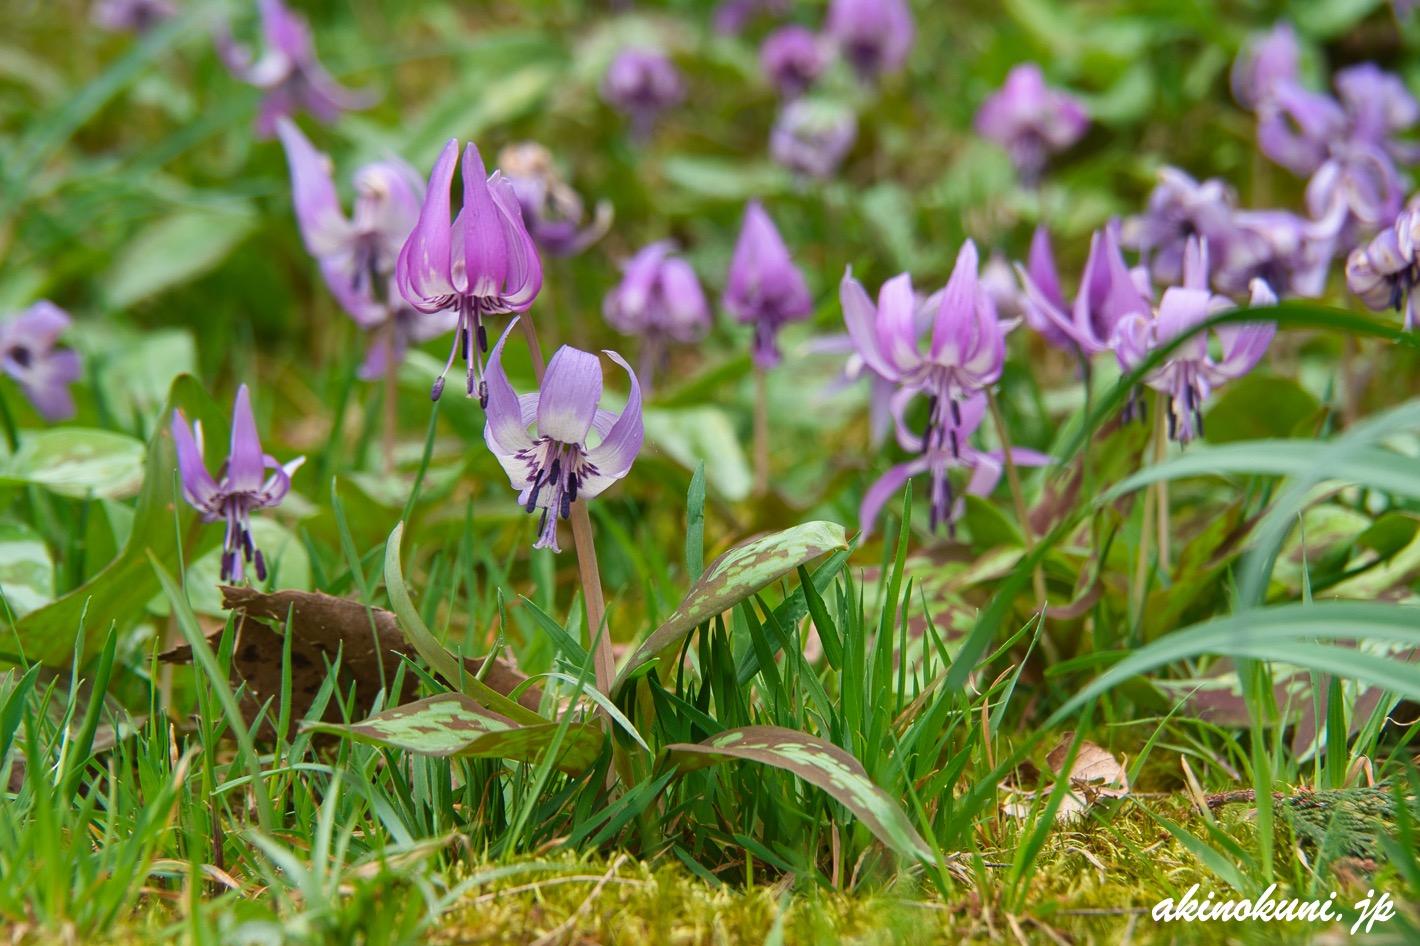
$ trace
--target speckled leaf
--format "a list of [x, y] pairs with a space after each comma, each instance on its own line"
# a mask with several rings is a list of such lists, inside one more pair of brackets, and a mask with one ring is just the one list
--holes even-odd
[[[551, 747], [560, 726], [551, 722], [528, 727], [487, 709], [462, 693], [448, 692], [384, 711], [356, 724], [311, 723], [303, 729], [345, 735], [363, 742], [429, 756], [496, 758], [535, 762]], [[558, 749], [557, 767], [569, 773], [580, 773], [595, 763], [606, 737], [598, 726], [589, 723], [570, 723]]]
[[38, 534], [24, 524], [0, 522], [0, 589], [11, 614], [17, 618], [53, 600], [54, 576], [53, 562], [47, 546]]
[[91, 493], [101, 498], [122, 498], [135, 494], [143, 483], [144, 444], [126, 435], [104, 430], [75, 427], [64, 427], [25, 434], [17, 452], [9, 459], [0, 478], [6, 481], [37, 484], [62, 495], [81, 498]]
[[662, 651], [674, 647], [695, 628], [736, 605], [800, 566], [829, 551], [847, 547], [845, 530], [841, 525], [824, 521], [814, 521], [758, 538], [729, 550], [715, 560], [690, 590], [677, 609], [636, 651], [627, 663], [613, 688], [613, 695], [636, 670], [657, 657]]
[[816, 736], [774, 726], [750, 726], [725, 731], [697, 744], [671, 744], [663, 749], [664, 758], [684, 772], [736, 759], [757, 762], [787, 771], [822, 789], [852, 812], [888, 847], [903, 857], [927, 860], [934, 858], [931, 849], [915, 829], [900, 804], [872, 782], [862, 764], [848, 752]]

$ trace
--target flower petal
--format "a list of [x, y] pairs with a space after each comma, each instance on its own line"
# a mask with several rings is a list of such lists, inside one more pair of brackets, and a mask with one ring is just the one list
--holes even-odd
[[962, 245], [942, 299], [934, 327], [930, 351], [932, 361], [945, 364], [960, 364], [965, 358], [977, 333], [976, 314], [978, 255], [973, 241], [968, 239]]
[[540, 386], [538, 414], [538, 434], [566, 444], [585, 444], [602, 393], [603, 377], [600, 362], [596, 355], [568, 346], [561, 346], [550, 360]]
[[[523, 403], [512, 387], [501, 364], [501, 357], [506, 341], [518, 320], [515, 316], [511, 321], [489, 355], [484, 374], [488, 397], [486, 412], [485, 439], [491, 450], [501, 458], [533, 448], [534, 442], [527, 430], [532, 417], [525, 417]], [[529, 407], [536, 404], [537, 395], [528, 395], [533, 399]]]
[[502, 214], [493, 197], [480, 153], [473, 142], [468, 142], [463, 153], [463, 183], [464, 201], [461, 213], [463, 227], [464, 251], [469, 294], [476, 297], [501, 298], [508, 271], [509, 254]]
[[205, 513], [209, 513], [214, 510], [214, 503], [220, 492], [218, 486], [207, 470], [200, 450], [181, 410], [175, 410], [171, 422], [171, 431], [174, 441], [184, 497], [192, 506]]
[[868, 489], [860, 505], [859, 515], [861, 535], [864, 538], [871, 533], [875, 521], [884, 504], [901, 491], [904, 484], [913, 476], [926, 471], [930, 461], [923, 455], [912, 460], [891, 468]]
[[597, 469], [599, 476], [589, 478], [583, 482], [578, 494], [590, 498], [602, 492], [614, 480], [625, 476], [630, 469], [643, 444], [644, 436], [641, 389], [636, 375], [620, 355], [611, 351], [603, 351], [606, 355], [623, 368], [630, 378], [630, 391], [625, 408], [605, 436], [602, 443], [588, 451], [588, 459]]
[[543, 275], [536, 244], [526, 228], [520, 204], [512, 184], [495, 171], [488, 187], [500, 214], [507, 257], [507, 265], [502, 290], [502, 304], [512, 311], [523, 312], [530, 306], [542, 287]]
[[355, 236], [353, 228], [343, 213], [332, 177], [330, 159], [316, 150], [293, 121], [284, 116], [276, 121], [276, 130], [284, 148], [289, 165], [294, 208], [305, 246], [314, 257], [322, 258], [348, 249]]
[[255, 492], [261, 489], [264, 477], [264, 457], [253, 415], [248, 387], [244, 384], [239, 387], [234, 404], [231, 437], [231, 444], [226, 477], [228, 490], [232, 492]]
[[416, 309], [430, 313], [446, 308], [449, 303], [449, 297], [457, 292], [451, 272], [451, 255], [450, 192], [455, 167], [458, 160], [458, 141], [452, 138], [446, 145], [434, 166], [420, 211], [418, 223], [401, 250], [397, 264], [397, 282], [401, 295]]
[[846, 327], [855, 350], [873, 371], [886, 377], [896, 377], [896, 372], [879, 350], [877, 324], [878, 314], [862, 285], [853, 278], [851, 266], [846, 269], [840, 284], [840, 297]]

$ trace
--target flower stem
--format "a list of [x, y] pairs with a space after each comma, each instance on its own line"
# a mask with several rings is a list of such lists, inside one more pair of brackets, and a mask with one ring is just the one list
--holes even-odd
[[[1018, 471], [1012, 456], [1004, 419], [993, 391], [987, 389], [986, 394], [989, 407], [1001, 446], [1004, 466], [1020, 526], [1023, 539], [1024, 554], [1029, 556], [1034, 546], [1034, 539]], [[1044, 608], [1048, 603], [1042, 566], [1036, 564], [1032, 576], [1034, 593], [1040, 608]]]
[[[1154, 513], [1156, 509], [1156, 503], [1152, 501], [1151, 497], [1147, 492], [1143, 498], [1143, 517], [1140, 542], [1132, 593], [1135, 622], [1141, 621], [1146, 599], [1150, 548], [1153, 544]], [[1155, 394], [1157, 399], [1162, 400], [1162, 395]]]
[[[582, 585], [589, 639], [594, 646], [594, 667], [597, 690], [609, 695], [614, 681], [615, 667], [608, 628], [604, 628], [605, 606], [590, 520], [585, 500], [579, 499], [571, 504], [570, 516]], [[535, 375], [540, 387], [544, 375], [546, 364], [532, 319], [525, 313], [519, 320], [530, 351]]]
[[[1170, 544], [1171, 536], [1168, 486], [1165, 480], [1159, 479], [1154, 485], [1157, 506], [1159, 567], [1162, 573], [1170, 572]], [[1158, 465], [1164, 462], [1167, 456], [1167, 399], [1161, 395], [1156, 398], [1154, 425], [1154, 447], [1153, 464]]]
[[754, 439], [754, 484], [753, 491], [755, 496], [765, 496], [769, 490], [769, 449], [767, 373], [764, 368], [755, 367]]
[[386, 334], [385, 342], [388, 346], [384, 375], [384, 392], [383, 471], [386, 477], [392, 476], [395, 468], [396, 435], [398, 419], [397, 412], [398, 366], [395, 360], [396, 344], [395, 320], [390, 318], [383, 329]]

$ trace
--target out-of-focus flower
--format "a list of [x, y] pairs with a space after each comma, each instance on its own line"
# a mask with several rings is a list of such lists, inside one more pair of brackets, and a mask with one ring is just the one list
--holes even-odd
[[54, 348], [58, 338], [71, 325], [71, 318], [66, 312], [47, 300], [41, 300], [22, 311], [6, 317], [0, 324], [0, 369], [16, 381], [40, 414], [48, 421], [66, 420], [75, 414], [75, 404], [67, 387], [81, 376], [80, 356], [72, 350]]
[[821, 38], [804, 26], [793, 24], [779, 28], [766, 37], [760, 49], [760, 62], [765, 75], [784, 97], [792, 98], [803, 94], [811, 87], [828, 63], [828, 53]]
[[[1202, 405], [1213, 389], [1224, 382], [1244, 376], [1260, 361], [1277, 329], [1273, 322], [1224, 324], [1213, 329], [1221, 344], [1222, 359], [1215, 361], [1209, 351], [1207, 332], [1196, 333], [1175, 350], [1170, 358], [1144, 376], [1143, 382], [1170, 399], [1168, 417], [1169, 437], [1185, 443], [1202, 434]], [[1153, 348], [1189, 334], [1208, 318], [1235, 307], [1226, 297], [1213, 295], [1208, 288], [1207, 245], [1195, 239], [1188, 242], [1183, 285], [1167, 288], [1155, 313], [1126, 315], [1116, 327], [1114, 346], [1119, 363], [1125, 372], [1139, 369]], [[1262, 280], [1253, 281], [1251, 307], [1276, 305], [1276, 297]]]
[[1003, 254], [998, 250], [993, 250], [990, 258], [981, 270], [980, 285], [992, 302], [999, 318], [1006, 321], [1021, 319], [1025, 314], [1025, 302], [1024, 295], [1014, 270]]
[[665, 54], [656, 50], [626, 48], [614, 57], [602, 79], [601, 96], [608, 104], [631, 117], [633, 134], [644, 139], [648, 136], [656, 119], [661, 112], [680, 103], [685, 97], [685, 84], [682, 74]]
[[237, 79], [267, 92], [257, 117], [256, 128], [259, 135], [269, 137], [275, 133], [277, 118], [303, 109], [322, 122], [333, 122], [343, 111], [367, 108], [375, 102], [375, 95], [370, 91], [351, 90], [335, 82], [316, 58], [309, 26], [304, 17], [290, 10], [279, 0], [257, 0], [264, 48], [261, 58], [254, 60], [251, 50], [234, 42], [225, 23], [220, 26], [216, 35], [216, 48], [223, 62]]
[[1410, 209], [1400, 213], [1392, 226], [1384, 230], [1368, 243], [1353, 250], [1347, 260], [1346, 273], [1348, 286], [1370, 309], [1378, 311], [1393, 307], [1398, 312], [1404, 307], [1404, 328], [1408, 331], [1415, 329], [1417, 302], [1414, 288], [1420, 281], [1420, 266], [1417, 262], [1417, 242], [1420, 238], [1420, 211]]
[[716, 7], [713, 17], [714, 28], [719, 33], [726, 35], [735, 35], [743, 31], [752, 19], [761, 14], [777, 17], [785, 14], [790, 6], [790, 0], [723, 0]]
[[1039, 232], [1033, 244], [1030, 269], [1017, 267], [1026, 295], [1026, 319], [1052, 343], [1088, 358], [1110, 349], [1117, 323], [1127, 315], [1149, 312], [1144, 274], [1129, 271], [1119, 247], [1117, 223], [1113, 223], [1092, 235], [1088, 256], [1073, 305], [1067, 310], [1046, 235]]
[[1089, 125], [1089, 117], [1083, 105], [1069, 94], [1046, 86], [1042, 70], [1034, 63], [1023, 63], [1011, 69], [1002, 88], [985, 100], [975, 116], [975, 127], [978, 133], [1006, 149], [1024, 182], [1030, 187], [1038, 182], [1050, 154], [1067, 149], [1084, 135]]
[[1230, 82], [1234, 97], [1238, 103], [1249, 110], [1256, 109], [1261, 102], [1271, 97], [1279, 84], [1296, 82], [1298, 77], [1298, 51], [1296, 37], [1290, 25], [1284, 22], [1276, 24], [1266, 35], [1253, 38], [1242, 47], [1231, 69]]
[[418, 311], [431, 314], [454, 308], [458, 319], [454, 344], [443, 372], [434, 383], [430, 398], [439, 399], [447, 372], [460, 352], [467, 365], [467, 395], [472, 397], [477, 384], [481, 403], [487, 404], [482, 383], [482, 354], [488, 350], [484, 315], [527, 311], [542, 287], [542, 270], [537, 250], [523, 222], [521, 209], [514, 187], [497, 171], [485, 178], [485, 168], [477, 147], [470, 141], [463, 153], [462, 181], [463, 197], [461, 210], [450, 224], [452, 178], [459, 155], [459, 141], [451, 138], [435, 164], [417, 223], [399, 254], [395, 273], [400, 294]]
[[915, 26], [906, 0], [831, 0], [827, 14], [826, 33], [838, 46], [843, 56], [864, 80], [870, 81], [885, 73], [897, 72], [902, 68], [915, 40]]
[[1329, 244], [1312, 238], [1310, 222], [1288, 211], [1264, 210], [1260, 211], [1237, 211], [1233, 217], [1233, 228], [1220, 253], [1215, 255], [1210, 241], [1210, 254], [1218, 258], [1212, 280], [1223, 293], [1238, 295], [1247, 293], [1254, 279], [1261, 279], [1280, 296], [1314, 298], [1322, 294], [1329, 269], [1331, 250]]
[[1186, 243], [1197, 236], [1206, 239], [1213, 254], [1222, 254], [1234, 235], [1235, 196], [1223, 181], [1215, 178], [1200, 183], [1185, 172], [1173, 167], [1165, 167], [1159, 171], [1159, 181], [1151, 194], [1145, 214], [1127, 218], [1122, 225], [1120, 238], [1123, 245], [1139, 250], [1149, 261], [1150, 274], [1162, 283], [1177, 283], [1181, 276]]
[[537, 246], [551, 256], [575, 256], [603, 237], [611, 225], [613, 214], [611, 204], [604, 200], [597, 203], [593, 219], [587, 222], [583, 200], [559, 175], [549, 151], [539, 143], [526, 142], [503, 147], [498, 156], [499, 168], [513, 187], [522, 209], [524, 223]]
[[143, 34], [164, 20], [175, 16], [179, 10], [171, 0], [99, 0], [91, 7], [91, 19], [96, 26], [109, 31]]
[[815, 178], [831, 177], [856, 140], [858, 120], [852, 109], [829, 100], [813, 99], [797, 99], [784, 106], [771, 133], [770, 152], [775, 160], [793, 172]]
[[284, 116], [277, 121], [277, 131], [286, 152], [291, 175], [294, 208], [306, 248], [317, 260], [323, 277], [339, 304], [372, 338], [358, 376], [367, 381], [382, 377], [390, 365], [399, 365], [409, 344], [422, 342], [452, 330], [457, 322], [456, 314], [448, 309], [429, 315], [415, 310], [400, 295], [394, 280], [398, 255], [418, 219], [425, 188], [414, 169], [396, 158], [363, 166], [353, 176], [356, 195], [353, 218], [344, 216], [333, 181], [331, 160], [316, 150], [292, 120]]
[[[986, 395], [978, 393], [962, 401], [957, 409], [959, 419], [955, 429], [956, 441], [952, 448], [932, 443], [930, 435], [919, 442], [920, 454], [913, 459], [891, 468], [867, 490], [860, 506], [860, 527], [864, 535], [870, 532], [884, 504], [899, 493], [910, 478], [925, 473], [930, 475], [929, 528], [933, 531], [944, 525], [949, 527], [961, 513], [962, 501], [955, 497], [949, 474], [954, 467], [973, 471], [965, 491], [973, 496], [987, 496], [996, 488], [1004, 468], [1003, 450], [980, 451], [971, 445], [969, 438], [980, 427], [986, 408]], [[1044, 466], [1054, 461], [1051, 457], [1029, 449], [1010, 447], [1011, 460], [1018, 466]]]
[[669, 342], [690, 343], [702, 338], [712, 323], [710, 310], [698, 278], [688, 262], [673, 255], [675, 245], [669, 241], [660, 241], [644, 248], [625, 264], [622, 282], [603, 298], [603, 311], [608, 323], [621, 334], [639, 336], [642, 340], [641, 380], [649, 391], [653, 371]]
[[[558, 550], [556, 519], [569, 519], [572, 502], [595, 497], [628, 473], [642, 445], [644, 435], [640, 389], [636, 375], [619, 355], [608, 350], [604, 353], [629, 373], [631, 386], [627, 403], [620, 415], [597, 408], [602, 394], [603, 373], [597, 355], [566, 346], [559, 349], [548, 363], [539, 393], [519, 397], [511, 386], [501, 365], [501, 355], [511, 324], [488, 357], [488, 398], [485, 440], [506, 471], [525, 511], [543, 510], [536, 547]], [[536, 424], [536, 437], [528, 432]]]
[[250, 404], [248, 388], [243, 384], [238, 390], [233, 412], [230, 452], [217, 481], [210, 475], [204, 463], [201, 424], [195, 423], [189, 427], [181, 410], [175, 410], [171, 422], [184, 497], [201, 515], [204, 522], [225, 521], [226, 526], [221, 563], [221, 580], [241, 582], [245, 579], [245, 564], [254, 564], [257, 580], [266, 580], [266, 563], [253, 541], [249, 514], [254, 510], [277, 505], [289, 491], [291, 474], [305, 461], [303, 456], [282, 465], [262, 450]]
[[751, 201], [747, 207], [731, 262], [727, 284], [723, 299], [726, 308], [737, 321], [755, 326], [755, 336], [752, 351], [753, 361], [761, 369], [772, 368], [781, 361], [776, 335], [783, 324], [807, 318], [812, 311], [812, 299], [802, 275], [790, 258], [789, 252], [772, 220], [758, 201]]

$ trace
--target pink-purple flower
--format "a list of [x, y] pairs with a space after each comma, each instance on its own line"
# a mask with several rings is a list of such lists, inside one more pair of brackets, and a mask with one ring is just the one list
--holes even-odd
[[[528, 513], [542, 510], [536, 547], [560, 551], [557, 539], [557, 519], [569, 519], [572, 503], [596, 497], [629, 472], [644, 439], [640, 386], [636, 375], [619, 355], [607, 350], [605, 354], [629, 373], [631, 390], [625, 407], [619, 415], [599, 408], [603, 390], [603, 373], [597, 355], [564, 345], [550, 359], [538, 393], [519, 396], [508, 381], [500, 360], [511, 324], [490, 354], [487, 373], [488, 400], [485, 440], [510, 477], [512, 487], [519, 491], [519, 502]], [[536, 426], [535, 436], [528, 428]]]
[[601, 96], [608, 104], [631, 117], [633, 133], [640, 139], [648, 136], [656, 119], [663, 111], [680, 103], [685, 98], [685, 83], [681, 72], [662, 51], [632, 47], [623, 50], [614, 57], [602, 79]]
[[759, 56], [762, 70], [781, 95], [787, 98], [793, 98], [803, 94], [809, 89], [828, 64], [829, 55], [822, 37], [802, 25], [793, 24], [782, 27], [769, 34], [762, 43]]
[[1025, 294], [1025, 318], [1051, 343], [1088, 358], [1110, 349], [1116, 326], [1124, 316], [1149, 311], [1146, 288], [1147, 274], [1126, 267], [1119, 245], [1118, 224], [1113, 223], [1092, 235], [1087, 259], [1074, 301], [1068, 307], [1062, 294], [1047, 236], [1043, 229], [1038, 230], [1032, 245], [1029, 268], [1018, 267]]
[[310, 27], [304, 17], [288, 9], [281, 0], [257, 0], [264, 46], [261, 58], [255, 59], [251, 50], [234, 42], [225, 24], [217, 32], [216, 45], [220, 57], [236, 78], [265, 92], [256, 123], [257, 133], [266, 138], [275, 133], [277, 119], [303, 109], [322, 122], [331, 123], [344, 111], [367, 108], [376, 101], [373, 92], [348, 89], [335, 81], [316, 58]]
[[975, 128], [982, 136], [1000, 145], [1008, 152], [1024, 182], [1032, 186], [1038, 181], [1049, 156], [1070, 147], [1084, 135], [1089, 125], [1089, 116], [1082, 103], [1069, 94], [1046, 86], [1042, 70], [1034, 63], [1023, 63], [1011, 69], [1002, 88], [987, 98], [975, 116]]
[[75, 404], [68, 387], [81, 376], [80, 356], [72, 350], [56, 348], [57, 339], [70, 327], [71, 319], [66, 312], [47, 300], [40, 300], [21, 312], [10, 314], [0, 324], [0, 369], [17, 383], [42, 417], [50, 421], [65, 420], [75, 415]]
[[264, 557], [253, 541], [250, 517], [252, 510], [278, 505], [289, 490], [291, 476], [306, 458], [300, 457], [283, 465], [262, 451], [246, 385], [241, 385], [234, 404], [229, 455], [215, 480], [204, 464], [201, 424], [195, 422], [190, 429], [181, 410], [175, 410], [171, 422], [184, 499], [198, 511], [205, 522], [225, 521], [226, 525], [221, 562], [221, 580], [241, 582], [245, 579], [245, 566], [253, 565], [258, 580], [265, 580], [267, 572]]
[[907, 0], [830, 0], [827, 16], [826, 33], [837, 45], [842, 55], [864, 80], [873, 80], [883, 74], [897, 72], [902, 68], [915, 40], [915, 26]]
[[607, 201], [599, 201], [592, 219], [588, 220], [582, 197], [559, 175], [549, 151], [539, 143], [526, 142], [505, 146], [498, 154], [499, 170], [512, 185], [521, 207], [524, 223], [535, 244], [545, 253], [559, 257], [573, 256], [582, 252], [606, 234], [612, 222], [612, 207]]
[[481, 404], [487, 400], [482, 386], [482, 354], [488, 350], [485, 315], [526, 312], [542, 287], [542, 270], [537, 250], [523, 222], [521, 207], [512, 185], [497, 171], [485, 178], [485, 168], [477, 147], [470, 141], [463, 153], [462, 207], [450, 224], [453, 175], [459, 156], [459, 142], [450, 139], [434, 166], [417, 223], [397, 258], [396, 277], [400, 293], [418, 311], [430, 314], [453, 308], [457, 314], [457, 331], [448, 362], [433, 386], [431, 399], [439, 399], [447, 372], [460, 353], [467, 365], [467, 395], [472, 397], [477, 385]]
[[178, 10], [172, 0], [98, 0], [91, 7], [91, 19], [99, 28], [114, 32], [129, 32], [141, 35], [163, 21], [176, 15]]
[[674, 243], [660, 240], [644, 248], [625, 264], [622, 281], [603, 299], [603, 312], [608, 323], [621, 334], [641, 337], [642, 343], [640, 380], [649, 390], [653, 370], [663, 356], [669, 342], [690, 343], [703, 337], [711, 325], [711, 313], [699, 280], [690, 264], [674, 254]]
[[1369, 308], [1376, 311], [1392, 308], [1398, 311], [1404, 308], [1404, 328], [1408, 331], [1414, 329], [1417, 319], [1417, 301], [1414, 289], [1420, 282], [1420, 263], [1417, 259], [1417, 243], [1420, 239], [1420, 213], [1412, 208], [1400, 213], [1393, 225], [1382, 231], [1370, 241], [1352, 251], [1347, 260], [1346, 273], [1348, 287]]
[[851, 108], [831, 100], [812, 98], [800, 98], [785, 104], [771, 132], [770, 145], [771, 156], [781, 165], [797, 174], [819, 179], [831, 177], [854, 144], [857, 134], [857, 118]]
[[802, 275], [791, 259], [788, 249], [770, 217], [758, 201], [751, 201], [747, 207], [730, 266], [728, 281], [723, 297], [725, 307], [737, 321], [755, 326], [752, 354], [755, 364], [762, 369], [774, 367], [781, 359], [777, 341], [778, 330], [786, 323], [807, 318], [812, 311], [812, 298]]

